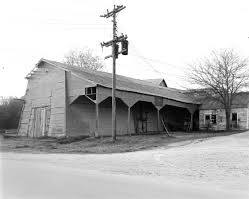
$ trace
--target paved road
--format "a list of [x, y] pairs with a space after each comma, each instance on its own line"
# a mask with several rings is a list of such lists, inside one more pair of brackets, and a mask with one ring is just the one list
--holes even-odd
[[189, 198], [194, 199], [227, 198], [247, 198], [248, 196], [238, 192], [224, 192], [217, 190], [197, 187], [180, 184], [176, 184], [155, 178], [147, 177], [140, 177], [109, 174], [105, 174], [95, 171], [86, 171], [79, 169], [61, 166], [59, 161], [57, 165], [42, 163], [10, 159], [2, 161], [1, 170], [4, 173], [1, 173], [0, 196], [5, 199], [45, 199], [54, 199], [58, 198], [63, 199], [73, 198], [88, 199], [101, 199], [105, 198], [112, 199], [127, 198], [131, 199], [148, 198], [157, 199], [164, 198], [177, 199], [182, 198], [187, 199]]
[[105, 198], [109, 199], [130, 198], [128, 199], [151, 198], [156, 199], [165, 198], [176, 199], [187, 198], [210, 199], [249, 198], [249, 132], [228, 136], [211, 138], [203, 140], [197, 140], [172, 144], [169, 148], [161, 148], [152, 150], [129, 153], [111, 154], [103, 154], [99, 155], [93, 154], [86, 155], [74, 154], [32, 154], [10, 153], [0, 153], [0, 198], [9, 199], [53, 199], [60, 198], [101, 199]]

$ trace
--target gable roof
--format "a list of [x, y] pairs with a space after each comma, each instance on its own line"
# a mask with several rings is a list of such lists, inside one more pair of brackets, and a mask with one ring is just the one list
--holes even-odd
[[[150, 95], [163, 97], [169, 99], [185, 103], [193, 104], [197, 104], [193, 98], [175, 89], [154, 85], [147, 81], [132, 78], [124, 76], [118, 75], [116, 77], [116, 88], [119, 90], [127, 91]], [[74, 66], [72, 66], [62, 63], [45, 59], [41, 59], [37, 64], [38, 66], [41, 62], [45, 62], [54, 66], [70, 72], [74, 75], [85, 79], [95, 83], [97, 85], [104, 86], [102, 87], [112, 88], [112, 74], [110, 73], [99, 71], [95, 71]]]
[[145, 81], [147, 81], [158, 86], [162, 86], [167, 87], [166, 81], [162, 78], [158, 78], [160, 79], [145, 79]]
[[[239, 92], [235, 97], [232, 106], [232, 108], [247, 108], [249, 103], [249, 92]], [[204, 99], [200, 100], [201, 104], [200, 109], [204, 110], [208, 110], [223, 109], [223, 105], [219, 102], [213, 99], [209, 98], [202, 98]]]

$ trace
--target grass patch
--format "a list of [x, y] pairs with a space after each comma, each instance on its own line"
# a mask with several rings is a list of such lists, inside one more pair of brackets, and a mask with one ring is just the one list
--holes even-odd
[[82, 135], [84, 136], [70, 137], [65, 137], [59, 138], [57, 139], [57, 143], [62, 144], [68, 144], [74, 142], [80, 141], [89, 137], [89, 136]]
[[193, 132], [189, 133], [183, 132], [175, 132], [168, 137], [166, 134], [148, 135], [117, 136], [116, 142], [113, 142], [111, 137], [95, 138], [90, 137], [86, 136], [72, 137], [56, 138], [50, 138], [50, 137], [35, 139], [24, 137], [9, 137], [6, 139], [0, 135], [0, 150], [3, 151], [24, 152], [33, 153], [100, 153], [98, 154], [107, 153], [114, 153], [131, 152], [136, 151], [154, 149], [152, 148], [166, 147], [164, 148], [170, 147], [170, 144], [189, 140], [198, 140], [203, 141], [211, 137], [231, 135], [231, 134], [244, 132], [245, 131], [213, 132], [206, 132], [203, 131], [199, 132]]

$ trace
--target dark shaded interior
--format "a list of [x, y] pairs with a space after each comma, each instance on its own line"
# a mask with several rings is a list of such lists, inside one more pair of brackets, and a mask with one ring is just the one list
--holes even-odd
[[[101, 102], [100, 103], [99, 105], [101, 105], [101, 107], [108, 108], [112, 108], [112, 97], [109, 97], [107, 98]], [[127, 106], [121, 99], [116, 97], [116, 109], [118, 109], [118, 107], [122, 107], [124, 106], [128, 107]]]
[[186, 108], [182, 108], [168, 105], [165, 105], [160, 111], [161, 118], [166, 126], [168, 130], [173, 131], [186, 131], [190, 122], [191, 118], [191, 114], [189, 112]]
[[134, 123], [135, 133], [140, 134], [156, 131], [155, 126], [156, 125], [157, 111], [153, 104], [151, 102], [139, 101], [137, 103], [133, 105], [131, 111], [133, 115], [134, 121]]
[[196, 110], [193, 115], [193, 131], [199, 131], [199, 110]]
[[92, 103], [94, 103], [90, 101], [86, 96], [82, 95], [80, 96], [71, 103], [72, 104], [88, 104], [89, 102]]

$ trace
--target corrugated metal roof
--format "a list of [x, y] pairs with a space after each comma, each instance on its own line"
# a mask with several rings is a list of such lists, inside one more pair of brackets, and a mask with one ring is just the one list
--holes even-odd
[[[134, 92], [156, 96], [160, 96], [169, 99], [186, 103], [196, 104], [196, 103], [192, 97], [187, 95], [176, 89], [167, 88], [167, 87], [156, 86], [156, 85], [146, 81], [132, 78], [119, 75], [117, 75], [116, 78], [116, 87], [120, 90]], [[96, 83], [97, 84], [105, 87], [112, 88], [112, 74], [110, 73], [99, 71], [95, 71], [81, 68], [67, 65], [67, 64], [62, 63], [54, 61], [43, 59], [39, 60], [42, 61], [52, 64], [56, 66], [70, 71], [74, 74], [78, 75], [78, 76]]]

